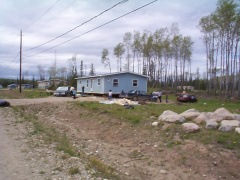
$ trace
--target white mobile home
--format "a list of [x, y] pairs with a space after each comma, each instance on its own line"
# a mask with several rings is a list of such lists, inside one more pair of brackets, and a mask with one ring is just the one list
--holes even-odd
[[143, 75], [131, 72], [115, 72], [117, 73], [112, 73], [100, 75], [92, 76], [88, 76], [76, 78], [77, 80], [77, 92], [82, 92], [82, 87], [84, 87], [84, 93], [91, 94], [108, 94], [109, 90], [110, 90], [115, 94], [120, 94], [122, 91], [127, 92], [130, 90], [139, 90], [148, 92], [147, 91], [147, 80], [148, 76]]

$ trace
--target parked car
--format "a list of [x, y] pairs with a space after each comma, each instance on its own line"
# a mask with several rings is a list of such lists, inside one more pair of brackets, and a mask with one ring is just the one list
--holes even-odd
[[178, 101], [183, 102], [197, 102], [197, 98], [193, 95], [183, 94], [184, 95], [179, 95], [177, 98]]
[[10, 106], [10, 103], [9, 102], [4, 100], [0, 100], [0, 107], [6, 107]]
[[125, 98], [130, 99], [134, 101], [142, 100], [143, 99], [148, 100], [150, 101], [152, 97], [152, 95], [147, 94], [145, 91], [131, 90], [130, 91], [126, 93], [122, 92], [119, 96], [121, 98]]
[[70, 87], [68, 86], [61, 86], [59, 87], [58, 87], [56, 91], [54, 91], [53, 95], [58, 96], [70, 96]]

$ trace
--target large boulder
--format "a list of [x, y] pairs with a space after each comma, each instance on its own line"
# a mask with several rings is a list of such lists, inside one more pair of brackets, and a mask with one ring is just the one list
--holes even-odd
[[236, 133], [240, 134], [240, 128], [236, 128], [235, 131]]
[[211, 120], [207, 120], [206, 123], [206, 124], [205, 128], [208, 129], [217, 129], [218, 123], [215, 121]]
[[200, 111], [199, 113], [196, 109], [189, 109], [189, 110], [182, 112], [184, 113], [178, 114], [180, 115], [187, 119], [191, 119], [191, 120], [196, 118], [200, 115]]
[[187, 113], [188, 112], [198, 112], [199, 114], [199, 111], [195, 109], [189, 109], [185, 111], [183, 111]]
[[180, 122], [184, 122], [185, 120], [185, 118], [179, 115], [168, 115], [170, 116], [166, 116], [161, 119], [161, 121], [168, 122], [173, 122], [171, 123]]
[[234, 115], [224, 108], [220, 108], [218, 109], [212, 114], [211, 118], [213, 119], [217, 119], [218, 121], [227, 120], [233, 120], [235, 119], [235, 115]]
[[211, 118], [212, 113], [204, 112], [202, 112], [198, 117], [193, 120], [194, 122], [200, 124], [201, 122], [205, 122]]
[[233, 129], [233, 127], [228, 125], [221, 125], [218, 130], [224, 132], [232, 131]]
[[158, 120], [166, 122], [184, 122], [185, 120], [185, 118], [174, 112], [169, 110], [164, 111], [159, 117]]
[[182, 129], [187, 133], [196, 132], [200, 130], [200, 128], [197, 124], [193, 123], [183, 123], [182, 125]]
[[235, 120], [236, 120], [240, 121], [240, 114], [232, 114], [235, 116]]
[[234, 127], [239, 127], [240, 125], [240, 121], [236, 120], [223, 120], [222, 122], [221, 120], [221, 125], [228, 125]]
[[158, 120], [159, 120], [163, 117], [171, 115], [179, 115], [177, 113], [170, 110], [168, 110], [164, 111], [159, 117]]

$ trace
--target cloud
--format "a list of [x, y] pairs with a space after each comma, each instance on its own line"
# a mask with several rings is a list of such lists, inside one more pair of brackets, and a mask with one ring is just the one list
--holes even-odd
[[[112, 64], [115, 64], [116, 59], [113, 55], [113, 48], [120, 42], [122, 42], [124, 34], [128, 32], [140, 31], [141, 33], [145, 30], [152, 32], [160, 28], [170, 27], [172, 23], [178, 23], [180, 29], [180, 33], [186, 36], [191, 36], [194, 43], [192, 62], [201, 64], [201, 70], [204, 71], [205, 57], [204, 48], [200, 38], [201, 34], [197, 27], [200, 18], [209, 14], [215, 9], [217, 0], [203, 0], [199, 1], [181, 0], [160, 0], [154, 3], [95, 30], [92, 30], [108, 22], [140, 7], [150, 2], [145, 0], [130, 0], [117, 6], [73, 31], [43, 46], [29, 51], [25, 51], [48, 41], [56, 37], [81, 24], [121, 1], [104, 0], [100, 3], [96, 0], [77, 0], [65, 1], [59, 0], [57, 4], [45, 15], [42, 14], [57, 1], [53, 0], [49, 1], [45, 0], [39, 1], [24, 0], [20, 1], [12, 0], [1, 0], [0, 13], [1, 11], [0, 22], [0, 36], [1, 40], [0, 45], [0, 77], [17, 77], [19, 70], [18, 62], [14, 58], [20, 50], [20, 31], [22, 28], [23, 34], [23, 69], [31, 74], [37, 74], [37, 65], [41, 64], [47, 69], [51, 66], [55, 59], [55, 51], [56, 53], [58, 66], [68, 66], [68, 60], [75, 54], [77, 54], [77, 61], [79, 67], [81, 59], [89, 67], [92, 62], [96, 68], [96, 72], [109, 72], [101, 62], [101, 52], [103, 48], [108, 48], [111, 54]], [[62, 45], [52, 49], [45, 51], [50, 48], [76, 37], [79, 37]], [[9, 69], [8, 73], [2, 73], [5, 68]], [[112, 71], [117, 71], [115, 66]], [[36, 54], [43, 51], [44, 53]]]

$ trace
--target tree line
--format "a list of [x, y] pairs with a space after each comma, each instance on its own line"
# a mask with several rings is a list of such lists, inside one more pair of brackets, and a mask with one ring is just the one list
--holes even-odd
[[238, 89], [238, 96], [240, 99], [240, 55], [239, 41], [240, 33], [240, 12], [239, 10], [240, 6], [239, 1], [229, 0], [219, 0], [217, 4], [216, 10], [209, 15], [201, 18], [199, 23], [199, 27], [202, 33], [202, 38], [206, 52], [206, 69], [207, 75], [206, 79], [207, 83], [207, 91], [211, 94], [213, 93], [216, 94], [218, 90], [220, 94], [224, 94], [226, 97], [235, 96]]
[[[216, 95], [219, 94], [228, 97], [236, 96], [238, 91], [238, 96], [240, 99], [240, 55], [239, 41], [240, 27], [240, 20], [239, 1], [231, 0], [219, 0], [216, 5], [216, 10], [209, 15], [201, 18], [198, 26], [202, 34], [203, 46], [205, 47], [206, 57], [206, 71], [201, 78], [198, 67], [196, 72], [192, 73], [191, 67], [192, 61], [191, 57], [193, 49], [193, 42], [190, 36], [183, 36], [180, 31], [176, 23], [172, 24], [170, 28], [167, 27], [158, 29], [153, 32], [146, 30], [142, 32], [137, 31], [131, 32], [127, 32], [124, 34], [122, 42], [118, 43], [112, 50], [113, 54], [117, 61], [117, 71], [130, 71], [135, 72], [149, 76], [149, 80], [150, 84], [167, 88], [169, 87], [175, 89], [179, 86], [191, 85], [194, 85], [196, 89], [207, 90], [208, 93]], [[110, 51], [105, 47], [102, 51], [102, 55], [101, 62], [111, 71]]]
[[[175, 88], [180, 85], [184, 87], [185, 82], [192, 79], [191, 66], [191, 57], [193, 49], [193, 42], [190, 36], [184, 36], [181, 34], [177, 24], [173, 23], [170, 28], [166, 28], [168, 27], [157, 29], [154, 33], [146, 30], [142, 32], [136, 31], [132, 32], [126, 32], [123, 37], [123, 42], [118, 43], [113, 50], [113, 54], [117, 60], [117, 71], [132, 71], [137, 73], [146, 75], [150, 77], [149, 81], [153, 82], [157, 85], [168, 86]], [[101, 61], [108, 67], [111, 73], [111, 67], [109, 55], [109, 49], [105, 48], [102, 51], [102, 57]]]

